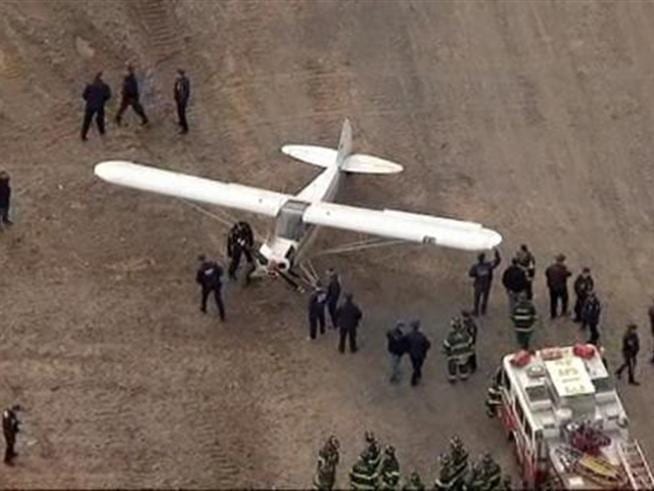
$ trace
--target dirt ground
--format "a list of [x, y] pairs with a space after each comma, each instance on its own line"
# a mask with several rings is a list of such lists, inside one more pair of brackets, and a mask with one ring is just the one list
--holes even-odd
[[[301, 187], [317, 170], [281, 156], [279, 146], [289, 142], [335, 145], [343, 117], [353, 120], [356, 149], [402, 162], [405, 173], [388, 177], [357, 176], [349, 180], [341, 201], [477, 220], [505, 235], [501, 250], [507, 258], [525, 241], [538, 256], [537, 308], [546, 311], [543, 268], [561, 250], [576, 273], [584, 264], [592, 267], [604, 306], [602, 336], [611, 364], [619, 362], [619, 339], [626, 321], [636, 320], [642, 327], [641, 388], [619, 385], [634, 431], [649, 455], [654, 457], [654, 428], [648, 424], [652, 402], [646, 306], [654, 294], [652, 253], [654, 240], [654, 90], [654, 2], [360, 2], [6, 1], [0, 3], [0, 165], [12, 174], [16, 226], [0, 235], [0, 405], [19, 402], [26, 408], [16, 468], [0, 471], [0, 487], [114, 488], [119, 487], [302, 487], [310, 484], [318, 446], [333, 432], [344, 449], [338, 479], [343, 486], [367, 428], [397, 448], [403, 470], [417, 469], [433, 483], [436, 458], [454, 432], [462, 436], [474, 456], [488, 449], [510, 470], [513, 455], [496, 422], [486, 419], [483, 406], [488, 379], [502, 354], [514, 348], [503, 291], [496, 283], [479, 342], [480, 372], [465, 384], [447, 385], [440, 347], [449, 317], [471, 300], [466, 273], [474, 254], [413, 246], [318, 258], [317, 268], [337, 267], [366, 313], [360, 354], [339, 356], [333, 331], [314, 343], [306, 342], [305, 299], [278, 283], [227, 287], [228, 323], [199, 314], [194, 272], [197, 253], [221, 254], [226, 232], [216, 222], [171, 199], [120, 189], [94, 179], [92, 167], [99, 160], [123, 158], [206, 176], [290, 192]], [[79, 142], [83, 85], [101, 68], [116, 94], [126, 60], [137, 64], [151, 127], [143, 130], [131, 114], [122, 129], [110, 123], [103, 141], [93, 130], [87, 143]], [[384, 332], [397, 318], [421, 317], [434, 346], [426, 363], [423, 386], [388, 385]], [[175, 68], [185, 67], [192, 81], [191, 134], [177, 137], [171, 94]], [[568, 321], [545, 322], [534, 337], [537, 344], [570, 342], [580, 335]], [[323, 232], [315, 251], [357, 238], [347, 234]], [[244, 216], [265, 232], [266, 221]], [[111, 119], [117, 107], [117, 93], [108, 108]]]

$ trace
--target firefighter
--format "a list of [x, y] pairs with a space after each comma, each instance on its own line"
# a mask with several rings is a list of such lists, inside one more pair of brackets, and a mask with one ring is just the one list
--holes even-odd
[[455, 383], [458, 379], [465, 380], [468, 378], [468, 363], [472, 350], [472, 340], [468, 333], [463, 329], [463, 325], [460, 318], [456, 317], [451, 320], [451, 329], [443, 343], [444, 351], [447, 357], [448, 371], [448, 382]]
[[455, 436], [450, 439], [450, 459], [454, 476], [453, 488], [458, 489], [462, 488], [469, 467], [468, 458], [468, 453], [461, 440], [458, 436]]
[[323, 491], [329, 491], [334, 488], [335, 480], [336, 467], [339, 461], [339, 442], [333, 435], [328, 438], [323, 447], [319, 452], [318, 457], [317, 470], [313, 481], [314, 489]]
[[523, 270], [525, 273], [527, 281], [527, 296], [530, 301], [533, 297], [533, 280], [535, 276], [535, 258], [534, 256], [526, 244], [522, 244], [516, 254], [515, 258], [518, 264]]
[[336, 314], [341, 291], [341, 286], [339, 276], [333, 268], [329, 268], [327, 272], [328, 281], [327, 284], [327, 308], [331, 323], [331, 329], [335, 329], [337, 324], [336, 319]]
[[178, 69], [174, 85], [174, 99], [176, 104], [178, 119], [178, 124], [180, 127], [180, 134], [185, 134], [189, 131], [186, 113], [188, 103], [190, 96], [190, 82], [183, 69]]
[[634, 374], [637, 361], [637, 357], [640, 347], [639, 338], [636, 325], [632, 323], [628, 325], [622, 341], [622, 353], [624, 361], [622, 365], [615, 372], [618, 379], [620, 379], [623, 371], [626, 368], [628, 372], [628, 383], [632, 385], [641, 385], [635, 379]]
[[596, 345], [599, 339], [599, 334], [598, 327], [601, 310], [601, 304], [594, 291], [592, 290], [588, 292], [580, 313], [581, 315], [582, 329], [584, 329], [587, 325], [589, 329], [589, 338], [588, 343]]
[[402, 488], [402, 491], [425, 491], [426, 488], [419, 475], [414, 469], [410, 475], [408, 481], [407, 480]]
[[252, 230], [249, 224], [244, 221], [239, 221], [231, 228], [228, 235], [227, 248], [227, 256], [231, 259], [228, 271], [229, 279], [236, 280], [236, 272], [240, 264], [241, 256], [244, 255], [249, 266], [246, 276], [246, 284], [249, 284], [252, 271], [254, 270], [254, 261], [251, 251], [254, 244], [254, 238]]
[[562, 304], [561, 315], [567, 315], [568, 311], [568, 294], [567, 281], [571, 273], [565, 264], [566, 255], [560, 254], [555, 257], [555, 263], [551, 265], [547, 268], [545, 273], [550, 296], [550, 316], [553, 320], [557, 315], [559, 300]]
[[486, 406], [486, 411], [487, 415], [491, 418], [497, 416], [499, 408], [501, 407], [502, 401], [501, 391], [500, 387], [501, 383], [501, 367], [496, 372], [492, 379], [491, 385], [488, 389], [487, 393]]
[[485, 453], [481, 462], [481, 478], [484, 484], [484, 491], [490, 491], [497, 490], [501, 484], [502, 477], [501, 468], [493, 459], [490, 453]]
[[434, 491], [448, 491], [453, 489], [453, 485], [455, 481], [455, 474], [454, 474], [450, 457], [446, 454], [442, 454], [438, 459], [440, 468], [439, 474], [434, 484]]
[[4, 460], [5, 464], [9, 465], [13, 465], [13, 459], [18, 455], [15, 450], [16, 436], [19, 431], [20, 422], [17, 417], [16, 413], [20, 410], [20, 406], [16, 405], [4, 410], [2, 416], [2, 421], [3, 433], [5, 440], [6, 446]]
[[8, 173], [4, 171], [0, 171], [0, 230], [4, 229], [4, 226], [13, 224], [9, 217], [11, 202], [11, 194], [10, 177]]
[[476, 345], [476, 341], [478, 332], [478, 327], [476, 322], [474, 318], [469, 310], [463, 309], [461, 312], [463, 325], [464, 329], [470, 336], [472, 340], [472, 351], [469, 360], [469, 364], [470, 372], [473, 373], [477, 370]]
[[411, 332], [406, 335], [406, 343], [407, 349], [412, 365], [413, 371], [411, 379], [411, 385], [416, 386], [420, 381], [422, 377], [422, 367], [428, 352], [431, 346], [431, 344], [427, 337], [420, 331], [420, 320], [414, 320], [410, 322], [411, 328]]
[[369, 491], [377, 489], [378, 473], [369, 465], [366, 451], [359, 456], [350, 473], [350, 487], [354, 490], [362, 490]]
[[81, 133], [81, 137], [82, 141], [86, 141], [88, 131], [93, 120], [95, 118], [98, 130], [101, 136], [105, 134], [105, 105], [111, 97], [111, 91], [108, 85], [102, 79], [102, 72], [98, 72], [95, 77], [92, 83], [86, 85], [82, 95], [85, 102], [85, 109]]
[[484, 491], [485, 483], [483, 479], [483, 473], [482, 469], [481, 462], [477, 462], [472, 465], [464, 486], [465, 491]]
[[134, 111], [141, 119], [141, 125], [147, 125], [149, 121], [140, 102], [138, 82], [135, 75], [133, 65], [127, 63], [126, 68], [126, 73], [123, 82], [121, 93], [121, 99], [120, 106], [115, 118], [116, 125], [120, 127], [122, 120], [122, 116], [127, 108], [131, 106]]
[[314, 290], [310, 296], [308, 307], [308, 312], [310, 332], [310, 339], [316, 339], [318, 325], [319, 326], [321, 335], [325, 333], [325, 305], [327, 297], [327, 293], [319, 280], [315, 285]]
[[509, 474], [505, 474], [502, 479], [502, 481], [499, 487], [498, 486], [498, 491], [512, 491], [512, 488], [513, 489], [511, 476]]
[[355, 354], [358, 350], [356, 340], [357, 331], [362, 317], [362, 313], [359, 307], [355, 304], [351, 293], [346, 293], [344, 302], [337, 310], [337, 322], [339, 329], [339, 344], [338, 348], [340, 353], [345, 353], [345, 343], [347, 338], [349, 342], [350, 352]]
[[473, 315], [478, 316], [481, 312], [481, 315], [485, 315], [487, 308], [487, 304], [490, 291], [492, 285], [493, 271], [501, 262], [499, 251], [495, 248], [493, 261], [486, 261], [486, 257], [484, 253], [478, 254], [478, 262], [471, 267], [469, 271], [469, 277], [474, 278], [473, 285], [474, 296], [473, 301]]
[[221, 321], [225, 321], [225, 310], [221, 292], [222, 286], [222, 279], [223, 271], [222, 267], [215, 262], [207, 259], [205, 255], [199, 255], [198, 259], [200, 266], [196, 274], [196, 281], [201, 287], [201, 312], [207, 313], [207, 302], [209, 295], [213, 292]]
[[594, 281], [590, 273], [590, 269], [585, 266], [575, 280], [573, 285], [576, 297], [574, 308], [574, 317], [573, 322], [578, 323], [582, 322], [582, 309], [587, 296], [594, 288]]
[[375, 473], [378, 471], [382, 456], [381, 452], [381, 448], [373, 432], [367, 430], [364, 435], [366, 446], [364, 453], [367, 457], [368, 464], [374, 469]]
[[384, 490], [394, 490], [398, 489], [400, 480], [399, 463], [395, 455], [395, 450], [393, 446], [387, 445], [384, 451], [384, 457], [381, 464], [380, 477], [380, 484], [379, 489]]
[[518, 299], [520, 293], [528, 290], [528, 282], [526, 274], [523, 268], [518, 265], [518, 260], [514, 258], [511, 265], [504, 272], [502, 278], [502, 283], [506, 290], [508, 299], [509, 313], [511, 313]]
[[514, 327], [518, 344], [522, 350], [529, 350], [529, 342], [534, 329], [534, 325], [537, 319], [537, 315], [536, 310], [533, 304], [527, 297], [526, 293], [524, 292], [520, 294], [518, 302], [514, 308], [512, 315], [512, 320]]

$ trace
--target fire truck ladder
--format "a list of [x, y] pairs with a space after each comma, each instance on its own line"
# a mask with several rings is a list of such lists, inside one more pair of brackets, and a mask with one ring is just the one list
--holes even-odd
[[619, 453], [624, 465], [630, 483], [633, 490], [649, 490], [654, 489], [654, 478], [638, 442], [634, 440], [619, 443]]

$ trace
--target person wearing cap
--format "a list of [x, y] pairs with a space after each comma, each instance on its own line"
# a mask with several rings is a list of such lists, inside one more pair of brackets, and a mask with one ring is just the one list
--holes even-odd
[[189, 129], [186, 114], [187, 107], [190, 96], [190, 82], [183, 69], [178, 69], [174, 85], [174, 99], [176, 104], [178, 119], [178, 124], [180, 127], [180, 134], [187, 134]]
[[201, 312], [207, 313], [207, 302], [209, 295], [213, 292], [221, 321], [225, 321], [225, 310], [221, 292], [222, 286], [222, 282], [223, 268], [216, 262], [207, 259], [205, 255], [201, 254], [198, 258], [200, 266], [196, 274], [196, 281], [201, 287]]
[[427, 337], [420, 331], [420, 321], [416, 319], [410, 322], [411, 331], [406, 337], [407, 350], [411, 360], [413, 371], [411, 379], [411, 385], [416, 386], [420, 381], [422, 377], [422, 368], [431, 344]]
[[347, 338], [349, 342], [350, 352], [354, 353], [358, 350], [356, 340], [358, 328], [362, 317], [362, 313], [360, 309], [354, 302], [352, 293], [346, 293], [344, 303], [337, 309], [336, 318], [339, 331], [339, 343], [338, 348], [341, 353], [345, 353], [345, 343]]
[[512, 312], [520, 293], [528, 291], [529, 282], [523, 268], [518, 265], [518, 260], [514, 258], [511, 264], [504, 272], [502, 278], [502, 283], [506, 290], [508, 299], [509, 311], [509, 315]]
[[320, 334], [325, 334], [325, 304], [327, 296], [327, 292], [323, 287], [321, 282], [317, 281], [310, 296], [308, 306], [308, 315], [310, 331], [309, 337], [312, 341], [316, 339], [318, 325], [320, 329]]
[[582, 322], [582, 309], [587, 296], [594, 288], [594, 281], [591, 275], [589, 267], [584, 267], [575, 280], [573, 285], [576, 296], [576, 299], [574, 307], [574, 312], [575, 316], [573, 320], [574, 322], [578, 323]]
[[147, 125], [149, 121], [140, 102], [140, 97], [138, 83], [135, 74], [133, 65], [127, 63], [126, 67], [126, 71], [121, 90], [121, 100], [119, 109], [115, 117], [115, 121], [118, 126], [120, 126], [122, 121], [122, 117], [127, 108], [131, 107], [136, 114], [141, 118], [141, 125]]
[[450, 329], [443, 343], [443, 350], [447, 357], [448, 379], [449, 383], [455, 383], [458, 379], [465, 380], [469, 377], [469, 366], [470, 358], [473, 352], [472, 343], [472, 338], [464, 328], [460, 317], [453, 317], [450, 322]]
[[599, 339], [599, 334], [598, 327], [601, 311], [601, 304], [594, 290], [590, 290], [587, 294], [580, 312], [581, 322], [582, 324], [581, 329], [589, 328], [589, 338], [588, 343], [596, 345]]
[[82, 141], [86, 141], [89, 128], [94, 118], [100, 135], [105, 135], [105, 105], [111, 98], [111, 92], [110, 88], [102, 79], [103, 72], [98, 72], [95, 76], [93, 82], [87, 84], [82, 94], [85, 104], [85, 108], [81, 133], [81, 137]]
[[8, 173], [4, 171], [0, 171], [0, 229], [4, 228], [5, 225], [12, 225], [13, 223], [10, 219], [9, 215], [11, 202], [11, 194], [10, 177]]
[[640, 347], [639, 337], [637, 331], [637, 325], [632, 323], [628, 325], [622, 340], [622, 346], [623, 364], [614, 372], [619, 380], [623, 372], [626, 368], [628, 372], [628, 383], [632, 385], [641, 385], [635, 379], [634, 373], [637, 362], [637, 357]]
[[398, 321], [394, 328], [390, 329], [386, 334], [388, 343], [387, 347], [390, 357], [390, 365], [391, 369], [390, 382], [395, 383], [399, 381], [400, 377], [400, 365], [402, 356], [406, 353], [408, 348], [405, 333], [403, 332], [404, 322]]
[[560, 254], [555, 257], [555, 263], [551, 265], [546, 269], [545, 274], [550, 297], [550, 316], [553, 320], [557, 315], [558, 304], [561, 303], [561, 314], [566, 316], [568, 309], [568, 293], [567, 282], [572, 273], [570, 272], [565, 264], [565, 255]]
[[336, 329], [336, 313], [341, 292], [341, 286], [339, 276], [333, 268], [328, 268], [327, 273], [328, 280], [327, 287], [327, 309], [329, 313], [332, 329]]
[[499, 251], [495, 248], [493, 261], [487, 261], [484, 252], [478, 255], [478, 262], [471, 267], [469, 271], [469, 277], [473, 278], [473, 315], [485, 315], [493, 277], [493, 271], [501, 262]]

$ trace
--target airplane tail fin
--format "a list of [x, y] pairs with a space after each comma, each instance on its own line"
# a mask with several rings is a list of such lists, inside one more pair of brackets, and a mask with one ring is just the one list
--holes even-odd
[[376, 174], [391, 174], [401, 172], [404, 167], [393, 162], [369, 155], [361, 154], [352, 154], [352, 129], [349, 121], [346, 117], [343, 124], [337, 149], [308, 145], [286, 145], [282, 146], [282, 152], [300, 161], [325, 168], [337, 165], [341, 171], [349, 173]]

